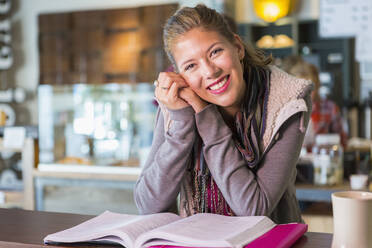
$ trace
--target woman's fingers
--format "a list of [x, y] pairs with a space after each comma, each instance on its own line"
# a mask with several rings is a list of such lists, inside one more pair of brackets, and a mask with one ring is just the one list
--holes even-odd
[[179, 97], [179, 89], [187, 87], [186, 81], [178, 74], [171, 72], [163, 72], [159, 74], [158, 78], [154, 83], [156, 87], [155, 91], [155, 95], [157, 99], [170, 109], [179, 109], [188, 106], [188, 105], [183, 99]]
[[177, 84], [178, 83], [173, 83], [169, 88], [165, 89], [161, 87], [156, 87], [155, 91], [155, 95], [157, 99], [171, 109], [175, 109], [177, 108], [184, 107], [186, 102], [182, 99], [179, 96], [179, 88]]
[[179, 93], [180, 97], [188, 102], [192, 99], [194, 93], [191, 89], [187, 88], [182, 88], [184, 89], [180, 89]]
[[157, 87], [156, 91], [155, 89], [155, 94], [158, 99], [163, 102], [167, 105], [171, 105], [176, 103], [179, 100], [178, 89], [177, 83], [173, 83], [169, 88], [165, 89], [161, 87]]
[[158, 78], [158, 86], [165, 89], [170, 88], [173, 83], [176, 82], [181, 87], [186, 87], [188, 86], [186, 82], [181, 75], [178, 74], [173, 72], [160, 72]]
[[179, 98], [178, 95], [178, 88], [179, 88], [177, 83], [174, 82], [170, 87], [168, 93], [169, 97], [174, 101], [175, 101]]
[[179, 90], [179, 95], [181, 99], [182, 99], [190, 105], [191, 105], [196, 113], [198, 113], [204, 109], [208, 104], [208, 103], [201, 99], [191, 88], [187, 87]]
[[161, 100], [162, 97], [160, 93], [160, 87], [156, 86], [155, 91], [155, 97], [159, 100]]

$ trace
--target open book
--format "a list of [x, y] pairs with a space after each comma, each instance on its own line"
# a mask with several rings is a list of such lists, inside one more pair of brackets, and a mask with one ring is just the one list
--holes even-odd
[[[232, 217], [206, 213], [198, 214], [184, 218], [172, 213], [161, 213], [149, 215], [132, 215], [120, 214], [107, 211], [100, 215], [71, 228], [49, 235], [44, 238], [44, 243], [49, 244], [83, 242], [111, 242], [118, 243], [129, 248], [134, 248], [154, 246], [211, 247], [278, 247], [282, 248], [289, 247], [307, 230], [307, 225], [295, 223], [291, 224], [277, 225], [267, 217], [261, 216]], [[267, 246], [268, 242], [274, 243]]]

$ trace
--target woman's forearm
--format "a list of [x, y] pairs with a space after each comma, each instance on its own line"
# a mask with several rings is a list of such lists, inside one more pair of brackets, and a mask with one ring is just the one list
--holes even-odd
[[170, 116], [172, 120], [169, 130], [165, 133], [164, 126], [164, 119], [161, 113], [158, 113], [155, 127], [152, 147], [149, 155], [139, 179], [136, 184], [134, 194], [135, 201], [140, 213], [147, 214], [167, 211], [176, 200], [180, 189], [180, 185], [185, 171], [188, 164], [190, 155], [195, 137], [195, 128], [194, 113], [191, 106], [180, 110], [170, 112]]

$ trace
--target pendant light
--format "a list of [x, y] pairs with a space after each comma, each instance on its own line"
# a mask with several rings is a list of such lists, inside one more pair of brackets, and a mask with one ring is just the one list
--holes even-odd
[[291, 0], [253, 0], [253, 3], [254, 9], [257, 15], [262, 19], [267, 22], [274, 22], [279, 19], [289, 14], [291, 7]]

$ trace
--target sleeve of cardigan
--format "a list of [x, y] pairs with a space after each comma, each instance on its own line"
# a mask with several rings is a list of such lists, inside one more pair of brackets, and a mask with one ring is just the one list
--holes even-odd
[[180, 185], [188, 162], [194, 141], [196, 132], [195, 127], [195, 114], [191, 106], [178, 110], [169, 110], [170, 116], [172, 123], [168, 131], [164, 131], [164, 119], [159, 107], [157, 115], [152, 145], [151, 150], [140, 176], [136, 183], [134, 191], [134, 198], [138, 209], [141, 214], [148, 214], [168, 211], [176, 201], [180, 189]]
[[293, 184], [293, 178], [296, 174], [296, 165], [305, 133], [300, 131], [301, 119], [301, 115], [305, 114], [305, 124], [307, 124], [309, 113], [297, 113], [286, 121], [279, 130], [280, 137], [266, 154], [260, 164], [257, 172], [253, 173], [247, 166], [242, 156], [236, 147], [230, 130], [223, 120], [218, 110], [214, 105], [210, 105], [196, 115], [196, 124], [199, 132], [204, 144], [204, 153], [206, 161], [213, 177], [225, 199], [236, 215], [244, 216], [251, 215], [270, 215], [282, 197], [289, 184]]

